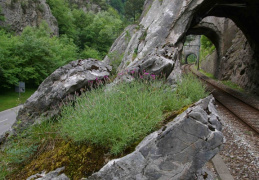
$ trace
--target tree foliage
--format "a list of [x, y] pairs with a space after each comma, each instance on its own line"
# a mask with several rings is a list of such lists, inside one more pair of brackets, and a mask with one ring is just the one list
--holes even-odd
[[201, 38], [201, 48], [200, 50], [201, 60], [205, 59], [207, 55], [211, 54], [215, 49], [215, 46], [214, 45], [206, 36], [202, 35]]
[[2, 7], [0, 5], [0, 21], [4, 21], [5, 18], [4, 17], [2, 14]]
[[21, 35], [16, 36], [6, 32], [5, 30], [0, 30], [0, 87], [11, 87], [19, 81], [23, 81], [32, 85], [38, 85], [57, 68], [73, 60], [80, 58], [93, 58], [101, 60], [107, 53], [110, 47], [123, 28], [123, 23], [121, 19], [121, 16], [117, 11], [107, 4], [105, 0], [101, 0], [93, 1], [106, 10], [95, 14], [92, 12], [86, 12], [81, 9], [73, 8], [67, 0], [47, 0], [48, 5], [49, 4], [53, 14], [57, 18], [60, 37], [53, 36], [46, 23], [43, 23], [39, 28], [26, 27]]
[[[60, 35], [66, 35], [70, 38], [73, 39], [74, 43], [78, 46], [80, 50], [85, 51], [85, 47], [89, 48], [94, 49], [99, 52], [99, 59], [103, 58], [108, 51], [112, 43], [116, 38], [119, 34], [123, 27], [122, 22], [118, 13], [114, 9], [106, 7], [107, 11], [102, 11], [96, 14], [92, 12], [86, 12], [81, 9], [74, 9], [70, 8], [68, 3], [64, 0], [48, 0], [50, 6], [55, 17], [57, 17]], [[99, 0], [94, 3], [101, 4], [104, 2], [101, 0]]]
[[39, 28], [26, 27], [21, 35], [22, 36], [15, 36], [5, 32], [6, 31], [2, 30], [0, 32], [0, 86], [5, 88], [7, 87], [11, 87], [16, 84], [20, 81], [24, 81], [33, 85], [38, 85], [51, 73], [56, 69], [72, 60], [75, 60], [77, 56], [77, 48], [72, 41], [65, 36], [60, 38], [56, 37], [51, 37], [51, 33], [46, 23], [42, 23]]
[[125, 4], [125, 16], [130, 19], [133, 19], [133, 22], [135, 22], [137, 18], [142, 12], [143, 8], [144, 0], [127, 0]]
[[121, 0], [110, 0], [110, 5], [115, 9], [121, 14], [122, 14], [126, 13], [124, 11], [124, 2]]

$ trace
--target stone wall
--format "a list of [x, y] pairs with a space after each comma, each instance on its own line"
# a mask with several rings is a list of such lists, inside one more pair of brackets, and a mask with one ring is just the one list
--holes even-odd
[[216, 51], [213, 51], [213, 53], [207, 56], [206, 57], [205, 59], [201, 61], [201, 67], [200, 65], [201, 69], [202, 69], [207, 72], [214, 75], [216, 72], [216, 67], [217, 69], [215, 62], [217, 61], [218, 57], [218, 55]]

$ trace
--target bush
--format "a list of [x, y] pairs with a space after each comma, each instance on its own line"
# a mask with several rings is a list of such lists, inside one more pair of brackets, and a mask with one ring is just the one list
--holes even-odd
[[206, 56], [210, 55], [215, 50], [215, 46], [214, 45], [206, 36], [202, 35], [201, 38], [201, 47], [200, 52], [201, 58], [199, 59], [203, 60], [207, 57]]
[[44, 21], [39, 28], [26, 27], [21, 35], [22, 36], [14, 36], [5, 32], [4, 30], [0, 30], [0, 73], [1, 81], [0, 87], [11, 87], [17, 84], [18, 81], [23, 81], [32, 85], [38, 85], [49, 75], [56, 69], [61, 66], [77, 58], [77, 48], [70, 39], [68, 39], [65, 35], [60, 38], [52, 36], [47, 24]]
[[102, 88], [88, 92], [81, 97], [78, 97], [74, 105], [66, 106], [63, 109], [59, 121], [61, 125], [61, 133], [64, 137], [68, 137], [77, 142], [88, 142], [108, 148], [112, 154], [116, 154], [120, 153], [125, 149], [133, 144], [154, 130], [163, 119], [163, 112], [168, 111], [177, 110], [205, 96], [206, 94], [204, 89], [200, 82], [193, 77], [188, 74], [180, 83], [179, 81], [177, 89], [173, 93], [169, 86], [160, 81], [147, 82], [147, 80], [133, 82], [129, 84], [120, 84], [110, 91], [106, 91]]

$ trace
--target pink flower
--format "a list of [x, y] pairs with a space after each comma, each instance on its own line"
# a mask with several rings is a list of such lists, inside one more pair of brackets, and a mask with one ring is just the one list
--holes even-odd
[[156, 76], [152, 74], [151, 73], [151, 77], [154, 81]]
[[136, 72], [132, 70], [131, 73], [132, 74], [134, 74]]
[[149, 75], [149, 73], [144, 73], [144, 75]]

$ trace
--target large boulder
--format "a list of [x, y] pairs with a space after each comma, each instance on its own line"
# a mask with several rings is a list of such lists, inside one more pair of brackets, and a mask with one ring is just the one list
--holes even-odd
[[88, 89], [93, 83], [99, 82], [103, 80], [109, 76], [111, 70], [110, 66], [100, 61], [92, 59], [85, 60], [77, 60], [70, 63], [64, 66], [59, 68], [55, 71], [47, 78], [45, 79], [34, 94], [27, 100], [22, 109], [18, 113], [17, 120], [13, 127], [20, 128], [26, 127], [31, 124], [38, 120], [40, 120], [40, 116], [45, 116], [52, 117], [58, 114], [59, 110], [60, 110], [59, 106], [64, 102], [66, 97], [70, 97], [70, 95], [80, 91]]
[[199, 172], [206, 162], [215, 156], [219, 151], [223, 142], [223, 134], [219, 131], [221, 128], [221, 124], [214, 105], [214, 98], [210, 96], [202, 100], [201, 100], [181, 114], [172, 121], [158, 131], [155, 132], [146, 137], [137, 147], [135, 151], [124, 157], [110, 161], [98, 172], [87, 178], [89, 180], [114, 180], [125, 179], [147, 180], [168, 179], [172, 180], [181, 179], [193, 179], [197, 178]]

